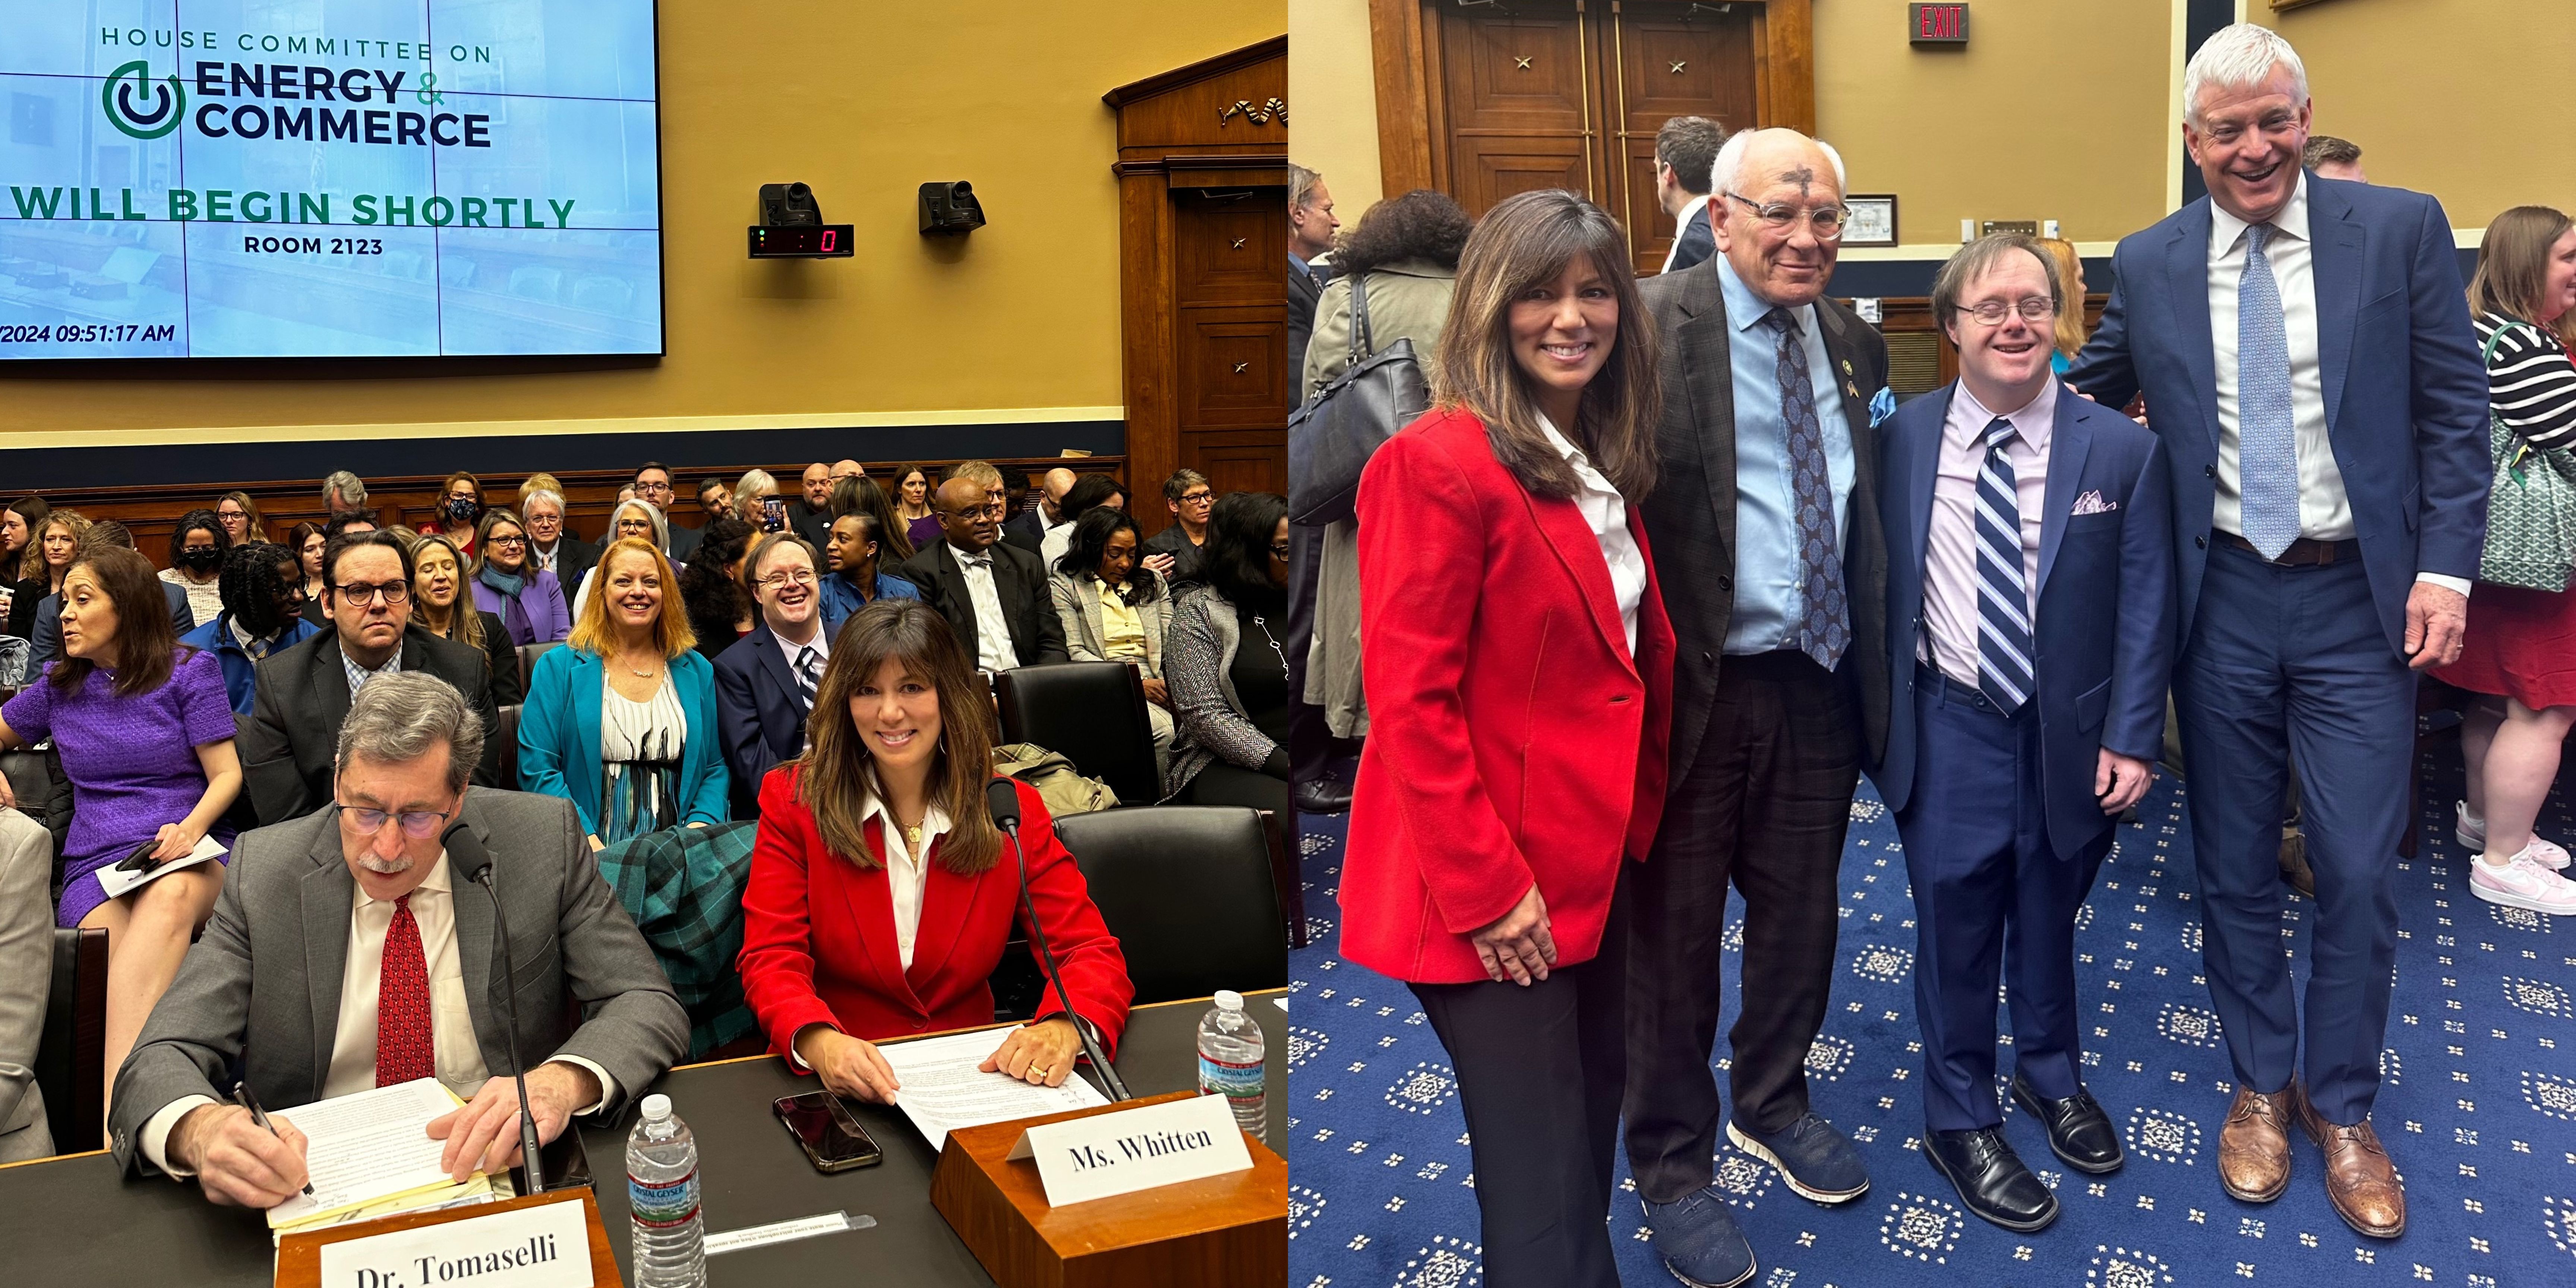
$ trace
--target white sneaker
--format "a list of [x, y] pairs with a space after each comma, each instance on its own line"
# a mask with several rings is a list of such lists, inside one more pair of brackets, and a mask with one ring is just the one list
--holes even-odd
[[[2470, 814], [2464, 800], [2456, 803], [2455, 839], [2462, 848], [2474, 855], [2484, 853], [2486, 836], [2486, 821]], [[2552, 870], [2564, 870], [2570, 865], [2571, 855], [2563, 846], [2535, 835], [2531, 842], [2531, 853], [2538, 862]]]
[[2471, 888], [2476, 897], [2489, 902], [2551, 915], [2576, 915], [2576, 884], [2543, 866], [2528, 846], [2501, 869], [2480, 859], [2472, 863]]

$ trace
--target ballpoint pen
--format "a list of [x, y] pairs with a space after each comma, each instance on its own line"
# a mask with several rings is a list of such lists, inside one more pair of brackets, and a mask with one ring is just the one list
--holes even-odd
[[[256, 1125], [276, 1136], [276, 1130], [248, 1086], [246, 1080], [237, 1082], [234, 1094], [234, 1101], [248, 1111]], [[309, 1179], [302, 1189], [302, 1193], [309, 1197], [315, 1193]]]

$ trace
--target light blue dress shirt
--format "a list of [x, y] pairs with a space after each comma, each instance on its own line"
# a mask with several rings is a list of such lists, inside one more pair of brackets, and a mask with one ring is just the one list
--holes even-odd
[[[1761, 321], [1775, 307], [1756, 296], [1722, 255], [1715, 257], [1729, 324], [1736, 448], [1737, 512], [1733, 608], [1723, 652], [1729, 655], [1757, 654], [1791, 646], [1803, 605], [1798, 535], [1779, 384], [1777, 334]], [[1834, 505], [1837, 551], [1847, 554], [1850, 496], [1855, 481], [1855, 454], [1835, 369], [1824, 345], [1815, 308], [1811, 304], [1791, 311], [1800, 324], [1825, 451]]]

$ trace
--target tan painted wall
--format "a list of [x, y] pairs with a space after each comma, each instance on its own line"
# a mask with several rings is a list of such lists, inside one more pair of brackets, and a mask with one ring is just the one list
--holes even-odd
[[[966, 409], [1079, 408], [1115, 417], [1121, 401], [1115, 115], [1099, 98], [1108, 88], [1281, 34], [1285, 0], [994, 0], [972, 4], [816, 4], [806, 0], [663, 0], [660, 50], [667, 357], [655, 367], [606, 371], [390, 379], [269, 378], [234, 370], [222, 379], [0, 379], [0, 437], [13, 444], [80, 444], [202, 427], [309, 427], [264, 437], [330, 436], [338, 426], [405, 422], [459, 433], [485, 422], [564, 422], [569, 430], [627, 417], [824, 417]], [[856, 259], [750, 263], [743, 250], [760, 182], [810, 181], [828, 219], [856, 224]], [[921, 181], [971, 179], [991, 222], [962, 242], [918, 236], [915, 192]], [[814, 128], [760, 126], [755, 115], [802, 108], [814, 114]]]
[[1350, 222], [1381, 196], [1380, 159], [1367, 0], [1288, 0], [1291, 153], [1296, 163], [1322, 172], [1343, 221]]
[[2495, 213], [2517, 204], [2545, 204], [2576, 212], [2576, 130], [2565, 117], [2565, 86], [2576, 71], [2576, 5], [2567, 0], [2335, 0], [2277, 15], [2261, 2], [2248, 7], [2252, 18], [2281, 32], [2298, 50], [2309, 75], [2316, 131], [2347, 137], [2363, 148], [2365, 170], [2374, 182], [2431, 193], [2442, 202], [2455, 228], [2482, 228]]

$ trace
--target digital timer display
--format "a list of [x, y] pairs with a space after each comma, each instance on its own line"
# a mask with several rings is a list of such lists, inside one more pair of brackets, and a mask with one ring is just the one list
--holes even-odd
[[851, 257], [853, 253], [853, 225], [788, 225], [784, 226], [756, 226], [749, 228], [749, 253], [751, 258], [804, 258]]

